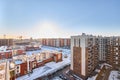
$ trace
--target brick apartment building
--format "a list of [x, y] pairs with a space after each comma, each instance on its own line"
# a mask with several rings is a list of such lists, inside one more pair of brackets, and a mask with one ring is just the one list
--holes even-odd
[[84, 33], [80, 36], [72, 36], [71, 39], [71, 55], [72, 59], [71, 64], [71, 69], [73, 72], [75, 74], [83, 78], [84, 80], [91, 74], [98, 64], [98, 40], [95, 36], [89, 35], [85, 35]]
[[120, 37], [116, 37], [118, 36], [114, 37], [98, 37], [99, 41], [100, 41], [99, 44], [99, 61], [103, 61], [108, 63], [109, 64], [113, 66], [113, 69], [118, 69], [118, 68], [120, 65], [120, 55], [119, 57], [120, 53]]
[[57, 47], [66, 47], [70, 48], [70, 42], [71, 42], [69, 38], [45, 38], [41, 39], [41, 44], [46, 46]]
[[99, 63], [104, 62], [108, 63], [108, 64], [112, 65], [112, 68], [115, 69], [119, 69], [120, 65], [120, 37], [107, 37], [97, 36], [87, 35], [83, 33], [82, 35], [78, 36], [72, 36], [71, 39], [71, 55], [72, 59], [71, 64], [71, 68], [72, 72], [85, 80], [86, 80], [87, 77], [92, 73]]
[[13, 45], [13, 39], [0, 39], [0, 46], [9, 46]]
[[53, 61], [57, 63], [58, 62], [62, 61], [62, 52], [58, 52], [54, 51], [50, 52], [50, 51], [47, 52], [46, 50], [45, 52], [41, 52], [37, 54], [33, 54], [32, 56], [23, 55], [15, 56], [13, 58], [13, 64], [15, 64], [15, 68], [10, 68], [10, 80], [14, 80], [17, 76], [18, 77], [22, 76], [28, 73], [33, 71], [33, 69], [37, 68], [44, 65], [49, 62]]
[[107, 49], [108, 49], [107, 46], [107, 39], [109, 38], [106, 37], [98, 36], [99, 44], [99, 61], [101, 62], [105, 62], [106, 61]]
[[107, 48], [108, 46], [106, 58], [107, 63], [108, 63], [113, 66], [113, 69], [119, 69], [120, 65], [120, 37], [109, 37], [107, 40]]

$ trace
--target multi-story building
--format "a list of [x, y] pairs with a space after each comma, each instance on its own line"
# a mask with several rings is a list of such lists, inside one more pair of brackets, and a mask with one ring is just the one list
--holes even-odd
[[107, 51], [108, 55], [107, 53], [106, 57], [107, 61], [106, 59], [107, 63], [108, 63], [113, 66], [113, 69], [119, 69], [120, 65], [120, 37], [109, 37], [107, 41], [107, 45], [108, 47]]
[[97, 65], [98, 63], [98, 38], [95, 38], [97, 37], [91, 35], [87, 35], [83, 33], [82, 35], [78, 36], [72, 36], [71, 39], [71, 55], [72, 59], [71, 64], [71, 69], [73, 72], [75, 74], [83, 78], [84, 79], [86, 79], [93, 71]]
[[6, 69], [7, 65], [6, 67], [6, 62], [2, 60], [1, 62], [0, 60], [0, 80], [6, 80], [6, 76], [7, 77], [6, 75], [7, 73]]
[[0, 46], [9, 46], [13, 45], [13, 39], [0, 39]]
[[98, 36], [99, 44], [99, 61], [101, 62], [105, 62], [106, 61], [107, 49], [107, 39], [109, 38], [106, 37]]
[[65, 47], [70, 48], [70, 39], [68, 38], [44, 38], [42, 39], [41, 40], [41, 44], [46, 46], [57, 47]]
[[95, 36], [82, 34], [83, 35], [77, 36], [72, 36], [71, 39], [71, 56], [72, 60], [71, 61], [71, 69], [73, 73], [79, 76], [84, 79], [86, 79], [94, 70], [99, 63], [100, 62], [105, 62], [111, 65], [113, 69], [119, 69], [120, 67], [120, 37], [104, 37], [100, 36], [96, 37]]
[[[11, 62], [9, 63], [13, 63], [12, 66], [14, 64], [15, 67], [14, 68], [10, 68], [10, 80], [13, 80], [17, 77], [22, 76], [28, 73], [32, 72], [32, 70], [39, 67], [44, 65], [49, 62], [52, 62], [53, 61], [57, 63], [58, 62], [62, 61], [62, 52], [54, 51], [45, 51], [41, 52], [38, 52], [34, 54], [30, 55], [23, 55], [15, 56], [13, 57]], [[11, 67], [11, 64], [10, 65]]]

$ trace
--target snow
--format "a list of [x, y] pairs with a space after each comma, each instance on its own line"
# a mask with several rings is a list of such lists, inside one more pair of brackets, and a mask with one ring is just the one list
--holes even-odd
[[53, 51], [58, 51], [62, 50], [62, 54], [70, 54], [70, 49], [60, 48], [52, 47], [45, 46], [41, 47], [42, 50]]
[[16, 59], [15, 64], [19, 64], [23, 63], [22, 60], [17, 60]]
[[52, 62], [45, 64], [45, 66], [34, 69], [32, 74], [29, 76], [27, 75], [17, 78], [17, 80], [32, 80], [41, 76], [42, 76], [55, 72], [60, 69], [64, 67], [65, 66], [70, 64], [70, 60], [65, 59], [61, 62], [57, 62], [59, 63]]
[[120, 79], [117, 79], [118, 75], [120, 76], [120, 74], [118, 74], [118, 71], [111, 71], [110, 75], [109, 76], [109, 80], [120, 80]]
[[[110, 65], [106, 63], [100, 64], [100, 66], [101, 68], [100, 69], [102, 69], [103, 68], [103, 66], [106, 66], [106, 68], [113, 67]], [[90, 77], [87, 80], [96, 80], [96, 78], [98, 75], [97, 73], [95, 76], [92, 76], [91, 78]], [[98, 69], [95, 70], [95, 72], [98, 72], [99, 73], [101, 70]], [[113, 79], [109, 79], [109, 80], [113, 80]], [[115, 79], [114, 79], [115, 80]]]
[[0, 51], [6, 51], [7, 47], [8, 46], [1, 46], [0, 49]]
[[62, 50], [62, 54], [70, 54], [70, 49], [59, 48], [46, 46], [42, 46], [41, 49], [41, 50], [32, 51], [28, 51], [27, 50], [26, 55], [32, 55], [34, 53], [35, 54], [45, 51], [58, 51]]
[[57, 63], [55, 62], [50, 62], [46, 64], [44, 64], [46, 65], [35, 69], [34, 69], [32, 74], [29, 75], [31, 76], [26, 75], [21, 77], [19, 77], [15, 80], [32, 80], [45, 75], [53, 73], [60, 69], [61, 69], [65, 66], [70, 64], [70, 49], [57, 48], [53, 47], [52, 47], [45, 46], [41, 47], [41, 50], [35, 51], [30, 51], [26, 53], [28, 55], [32, 55], [32, 53], [39, 53], [39, 52], [47, 50], [48, 51], [58, 51], [62, 50], [63, 55], [64, 54], [67, 54], [69, 56], [66, 58], [63, 57], [63, 61]]
[[9, 48], [6, 46], [0, 46], [0, 53], [9, 52], [13, 50], [6, 50]]
[[27, 55], [37, 54], [43, 51], [41, 50], [38, 50], [34, 51], [27, 51], [26, 54]]
[[63, 80], [61, 78], [57, 77], [56, 77], [51, 80]]
[[87, 79], [88, 80], [96, 80], [97, 75], [93, 76], [92, 77]]

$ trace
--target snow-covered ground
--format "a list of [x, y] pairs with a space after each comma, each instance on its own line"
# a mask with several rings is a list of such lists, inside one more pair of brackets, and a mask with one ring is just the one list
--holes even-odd
[[61, 78], [57, 77], [56, 77], [51, 80], [63, 80]]
[[28, 55], [32, 55], [34, 53], [35, 54], [36, 52], [36, 54], [43, 51], [58, 51], [62, 50], [62, 53], [65, 54], [70, 54], [70, 49], [59, 48], [46, 46], [42, 46], [41, 49], [42, 50], [32, 51], [27, 51], [26, 54]]
[[[100, 69], [94, 69], [96, 70], [94, 71], [99, 73], [103, 67], [103, 66], [107, 66], [105, 67], [108, 68], [112, 67], [112, 66], [106, 63], [102, 63], [104, 64], [100, 64]], [[96, 79], [98, 75], [97, 73], [96, 75], [88, 78], [87, 80], [96, 80]]]
[[0, 46], [0, 51], [6, 51], [7, 47], [8, 46]]
[[46, 65], [35, 69], [34, 69], [32, 74], [29, 75], [31, 76], [26, 75], [18, 78], [15, 80], [32, 80], [39, 77], [49, 74], [50, 74], [57, 71], [58, 70], [64, 67], [65, 66], [70, 64], [70, 50], [68, 49], [57, 48], [44, 46], [43, 45], [42, 49], [37, 51], [27, 52], [27, 55], [31, 55], [31, 53], [34, 53], [32, 52], [37, 53], [38, 53], [38, 52], [46, 50], [53, 51], [58, 50], [56, 51], [62, 50], [63, 55], [64, 54], [67, 54], [69, 56], [66, 58], [63, 57], [63, 61], [57, 63], [53, 62], [48, 62], [50, 63], [44, 64]]
[[120, 79], [119, 79], [116, 77], [120, 76], [120, 74], [118, 74], [118, 71], [111, 71], [109, 78], [109, 80], [120, 80]]

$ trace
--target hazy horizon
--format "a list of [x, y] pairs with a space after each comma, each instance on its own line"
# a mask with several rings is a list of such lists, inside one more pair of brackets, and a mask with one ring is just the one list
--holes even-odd
[[80, 35], [83, 33], [95, 35], [112, 36], [119, 36], [120, 34], [120, 4], [119, 6], [120, 0], [102, 0], [98, 1], [94, 0], [87, 1], [77, 0], [63, 1], [65, 0], [48, 0], [44, 1], [30, 0], [1, 0], [0, 3], [0, 37], [1, 39], [5, 33], [6, 37], [11, 37], [16, 38], [20, 36], [23, 36], [23, 38], [31, 38], [29, 37], [38, 38], [68, 38], [71, 36], [76, 35]]

